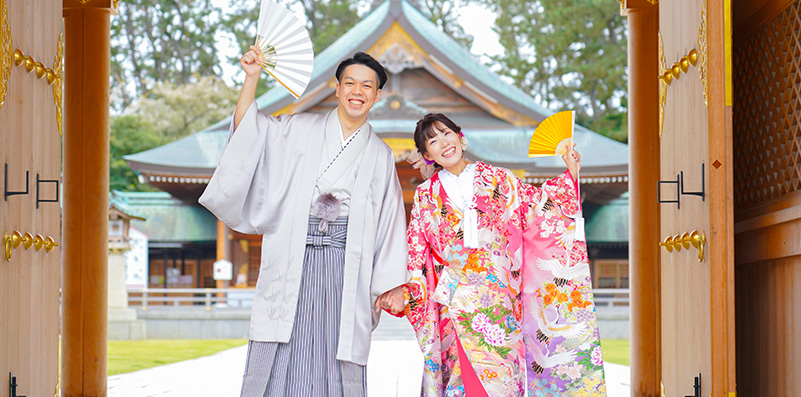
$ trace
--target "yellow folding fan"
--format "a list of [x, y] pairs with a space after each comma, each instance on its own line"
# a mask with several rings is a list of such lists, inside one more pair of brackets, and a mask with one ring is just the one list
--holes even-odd
[[572, 145], [572, 141], [574, 129], [575, 115], [575, 111], [564, 111], [552, 115], [548, 117], [536, 128], [529, 145], [529, 157], [539, 157], [561, 155], [565, 154]]

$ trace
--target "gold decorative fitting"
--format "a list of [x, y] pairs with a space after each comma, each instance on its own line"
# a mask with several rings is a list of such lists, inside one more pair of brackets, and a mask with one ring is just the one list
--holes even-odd
[[41, 78], [44, 77], [45, 74], [47, 69], [46, 69], [45, 65], [41, 62], [37, 62], [36, 65], [36, 72], [37, 78]]
[[[29, 72], [36, 70], [37, 79], [48, 75], [48, 84], [52, 84], [59, 76], [61, 74], [52, 69], [48, 69], [42, 62], [38, 62], [30, 55], [26, 56], [20, 49], [16, 49], [13, 54], [14, 58], [14, 63], [16, 66], [20, 66], [24, 63], [25, 69]], [[52, 81], [49, 75], [52, 75]], [[63, 50], [61, 50], [62, 54]]]
[[659, 77], [660, 81], [659, 98], [659, 135], [660, 139], [663, 128], [664, 120], [664, 112], [666, 104], [667, 87], [672, 83], [672, 76], [667, 69], [664, 54], [664, 47], [661, 32], [658, 33], [659, 67]]
[[690, 67], [688, 56], [685, 55], [680, 59], [679, 64], [682, 72], [686, 73], [689, 69], [689, 65]]
[[59, 243], [55, 242], [53, 238], [51, 236], [47, 236], [44, 242], [45, 251], [49, 253], [50, 252], [57, 246], [59, 246]]
[[8, 81], [10, 77], [13, 59], [12, 56], [13, 42], [9, 22], [6, 0], [0, 0], [0, 108], [2, 108], [8, 91]]
[[700, 234], [696, 231], [694, 231], [689, 234], [690, 244], [697, 249], [698, 258], [699, 262], [702, 262], [704, 257], [704, 248], [706, 240], [705, 234]]
[[704, 257], [705, 234], [700, 234], [695, 230], [691, 232], [686, 232], [680, 235], [668, 236], [661, 242], [659, 242], [659, 246], [664, 247], [669, 253], [674, 251], [678, 252], [684, 249], [689, 249], [691, 246], [697, 249], [697, 255], [699, 262], [702, 262]]
[[692, 66], [696, 66], [698, 58], [698, 55], [696, 49], [692, 49], [688, 54], [688, 58], [689, 62]]
[[671, 236], [667, 236], [664, 241], [659, 243], [659, 245], [666, 249], [669, 253], [673, 251], [673, 247], [672, 245], [673, 241], [673, 237]]
[[10, 262], [15, 248], [19, 247], [23, 240], [22, 234], [18, 231], [14, 231], [11, 235], [4, 233], [4, 237], [3, 239], [4, 243], [5, 259]]
[[37, 234], [34, 238], [34, 247], [36, 251], [38, 251], [42, 249], [44, 245], [44, 238], [41, 234]]
[[[57, 52], [54, 59], [53, 68], [49, 70], [48, 77], [48, 82], [53, 86], [53, 94], [56, 113], [56, 118], [60, 136], [63, 136], [63, 108], [62, 104], [63, 92], [63, 69], [62, 65], [64, 52], [64, 35], [63, 30], [59, 37], [57, 48]], [[54, 75], [52, 81], [50, 75]]]
[[63, 115], [62, 106], [63, 84], [63, 73], [62, 66], [64, 50], [63, 41], [63, 30], [58, 39], [57, 51], [53, 63], [53, 68], [48, 69], [42, 62], [38, 62], [30, 55], [26, 56], [20, 49], [16, 49], [13, 53], [13, 61], [16, 66], [20, 66], [24, 63], [25, 69], [30, 72], [35, 69], [37, 78], [41, 78], [47, 75], [46, 82], [53, 87], [53, 93], [56, 110], [56, 117], [60, 135], [63, 136]]
[[701, 19], [699, 27], [697, 44], [698, 52], [697, 57], [700, 61], [699, 66], [699, 76], [702, 82], [702, 92], [706, 106], [708, 107], [708, 81], [707, 42], [707, 13], [708, 1], [704, 1], [701, 14]]
[[671, 71], [673, 78], [678, 79], [679, 79], [681, 72], [681, 68], [679, 64], [677, 63], [672, 66]]
[[36, 64], [36, 62], [33, 58], [32, 56], [26, 56], [24, 59], [24, 66], [27, 72], [31, 72], [34, 68]]
[[4, 254], [5, 260], [10, 262], [12, 257], [13, 249], [12, 237], [10, 236], [6, 233], [4, 233], [4, 239], [3, 237], [4, 247]]
[[13, 248], [18, 248], [22, 242], [22, 236], [21, 232], [17, 231], [14, 231], [11, 236], [11, 239]]
[[33, 240], [34, 240], [33, 236], [28, 232], [27, 232], [23, 235], [22, 240], [23, 246], [25, 250], [29, 249], [33, 244]]

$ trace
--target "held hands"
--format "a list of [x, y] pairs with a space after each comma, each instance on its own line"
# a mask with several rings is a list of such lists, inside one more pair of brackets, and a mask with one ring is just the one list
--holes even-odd
[[581, 156], [579, 152], [574, 149], [575, 143], [573, 145], [568, 147], [567, 153], [563, 154], [562, 158], [571, 174], [574, 180], [578, 177], [578, 174], [581, 168]]
[[259, 77], [262, 69], [260, 65], [261, 60], [260, 53], [260, 48], [256, 46], [251, 45], [248, 52], [245, 53], [240, 60], [240, 64], [243, 70], [246, 74], [248, 78]]
[[378, 312], [383, 309], [388, 311], [393, 314], [397, 314], [403, 311], [405, 304], [405, 297], [403, 285], [402, 285], [384, 293], [378, 297], [375, 303], [375, 311]]

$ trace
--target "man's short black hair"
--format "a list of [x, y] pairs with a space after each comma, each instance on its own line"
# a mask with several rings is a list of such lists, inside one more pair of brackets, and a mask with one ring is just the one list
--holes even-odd
[[346, 67], [356, 64], [362, 64], [374, 70], [379, 79], [378, 89], [382, 89], [387, 80], [387, 75], [382, 65], [369, 54], [362, 52], [357, 52], [352, 57], [342, 61], [337, 68], [336, 73], [338, 83], [342, 74]]

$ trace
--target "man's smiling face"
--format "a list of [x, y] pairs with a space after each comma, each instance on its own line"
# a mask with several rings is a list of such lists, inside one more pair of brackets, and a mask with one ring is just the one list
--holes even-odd
[[336, 95], [339, 100], [339, 106], [351, 121], [365, 120], [371, 107], [380, 99], [379, 79], [375, 71], [369, 67], [361, 64], [354, 64], [345, 68], [336, 87]]

